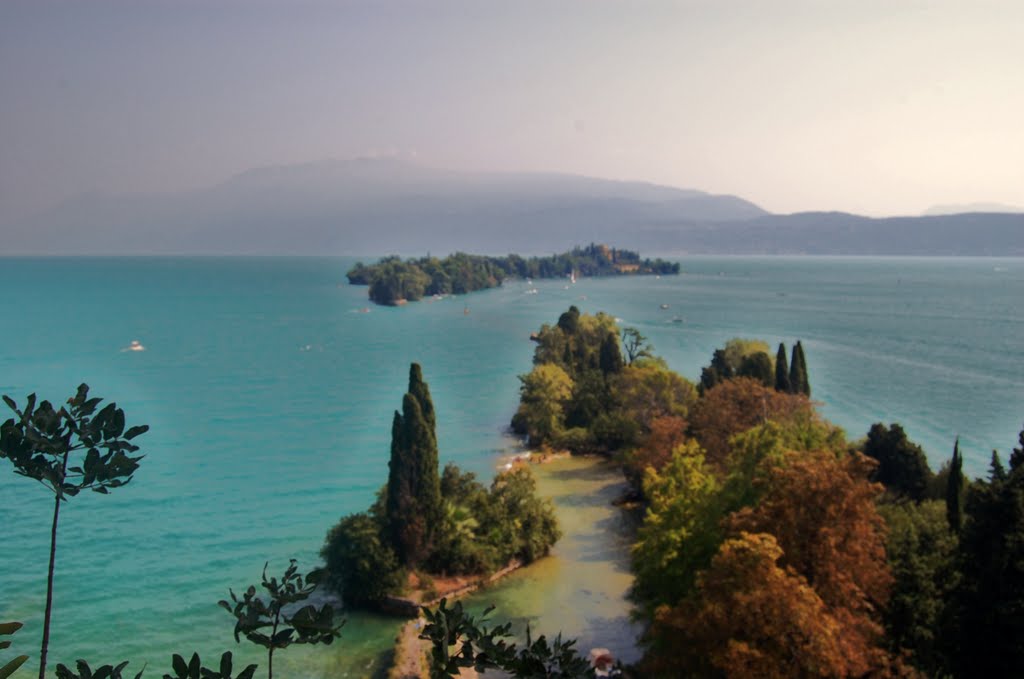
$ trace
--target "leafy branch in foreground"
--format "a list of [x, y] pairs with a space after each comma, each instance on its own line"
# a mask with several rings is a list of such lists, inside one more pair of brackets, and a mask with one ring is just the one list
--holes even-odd
[[[240, 636], [244, 635], [249, 641], [268, 649], [268, 679], [272, 679], [273, 657], [275, 650], [286, 648], [293, 644], [329, 644], [339, 637], [344, 621], [339, 625], [334, 625], [334, 610], [330, 603], [320, 606], [306, 605], [293, 612], [286, 612], [291, 606], [307, 599], [316, 588], [323, 576], [323, 569], [317, 569], [304, 576], [297, 572], [296, 562], [293, 558], [279, 581], [275, 576], [268, 580], [264, 565], [261, 586], [270, 595], [266, 601], [258, 594], [255, 586], [249, 586], [239, 598], [233, 590], [229, 590], [232, 603], [222, 600], [218, 604], [236, 618], [234, 634], [236, 642], [240, 642]], [[269, 627], [269, 633], [263, 630]]]
[[[494, 607], [488, 607], [478, 620], [464, 612], [461, 602], [456, 602], [450, 609], [443, 598], [436, 610], [422, 609], [427, 622], [419, 638], [432, 642], [429, 669], [431, 679], [445, 679], [458, 676], [462, 668], [472, 668], [480, 673], [489, 669], [500, 669], [518, 678], [543, 679], [591, 679], [597, 676], [589, 660], [578, 653], [575, 640], [562, 641], [561, 633], [550, 643], [543, 634], [534, 641], [528, 627], [526, 633], [526, 645], [521, 649], [506, 640], [511, 637], [511, 622], [489, 628], [483, 624]], [[619, 676], [616, 668], [612, 676]], [[459, 648], [453, 653], [454, 646]]]
[[[28, 659], [28, 655], [20, 655], [9, 661], [0, 667], [0, 679], [6, 679], [22, 665]], [[12, 635], [23, 626], [21, 622], [11, 622], [7, 623], [0, 623], [0, 635]], [[0, 649], [6, 649], [12, 644], [9, 640], [0, 641]]]
[[140, 449], [130, 441], [149, 430], [147, 425], [126, 428], [124, 412], [112, 402], [96, 412], [102, 398], [88, 398], [89, 386], [83, 383], [65, 406], [56, 411], [49, 401], [38, 402], [35, 394], [28, 395], [24, 409], [20, 410], [14, 400], [5, 395], [2, 399], [17, 417], [9, 419], [0, 426], [0, 457], [11, 461], [17, 474], [39, 481], [54, 494], [54, 502], [43, 631], [40, 656], [39, 679], [45, 679], [46, 663], [52, 607], [57, 529], [61, 503], [85, 490], [104, 494], [129, 482], [142, 456], [133, 457], [129, 455]]
[[[252, 663], [236, 675], [232, 675], [233, 667], [231, 652], [224, 652], [216, 671], [203, 666], [200, 657], [195, 652], [188, 663], [183, 657], [177, 654], [172, 655], [172, 674], [164, 674], [162, 679], [252, 679], [258, 666]], [[81, 659], [76, 662], [77, 673], [63, 664], [57, 664], [56, 673], [58, 679], [123, 679], [123, 670], [128, 664], [127, 660], [115, 666], [105, 664], [93, 670], [86, 661]], [[146, 666], [135, 675], [134, 679], [141, 679]]]

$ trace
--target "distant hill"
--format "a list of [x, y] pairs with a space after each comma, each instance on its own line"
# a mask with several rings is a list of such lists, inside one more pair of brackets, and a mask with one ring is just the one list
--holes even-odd
[[653, 184], [548, 173], [470, 173], [430, 168], [394, 159], [358, 159], [252, 169], [210, 188], [176, 193], [120, 196], [89, 194], [67, 202], [34, 218], [2, 226], [4, 254], [270, 254], [441, 255], [458, 250], [486, 254], [549, 254], [592, 242], [612, 242], [658, 255], [673, 253], [961, 254], [1024, 254], [1024, 215], [977, 215], [873, 220], [853, 215], [826, 213], [772, 215], [745, 199]]
[[1024, 256], [1024, 214], [963, 214], [921, 217], [871, 218], [839, 212], [809, 212], [787, 215], [771, 215], [745, 221], [643, 229], [633, 235], [629, 246], [657, 253], [722, 254], [888, 255], [949, 256]]
[[978, 202], [979, 203], [961, 204], [935, 205], [924, 211], [923, 215], [930, 216], [949, 215], [971, 213], [1024, 213], [1024, 208], [1005, 204]]

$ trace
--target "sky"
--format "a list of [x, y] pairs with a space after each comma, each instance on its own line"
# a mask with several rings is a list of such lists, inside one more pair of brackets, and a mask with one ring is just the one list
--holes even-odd
[[83, 193], [172, 192], [213, 185], [253, 167], [395, 153], [429, 166], [468, 170], [552, 171], [651, 182], [741, 196], [771, 211], [839, 210], [871, 215], [919, 214], [931, 205], [982, 202], [1024, 204], [1024, 1], [722, 0], [668, 2], [581, 0], [311, 2], [307, 0], [3, 0], [0, 4], [0, 220], [17, 219]]

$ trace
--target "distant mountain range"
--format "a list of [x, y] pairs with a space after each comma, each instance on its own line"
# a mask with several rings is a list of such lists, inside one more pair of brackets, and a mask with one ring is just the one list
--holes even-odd
[[461, 251], [484, 254], [545, 254], [592, 242], [605, 242], [641, 251], [644, 256], [706, 254], [1024, 255], [1024, 213], [976, 213], [875, 219], [843, 213], [804, 213], [776, 216], [741, 198], [644, 183], [545, 173], [468, 173], [430, 168], [393, 159], [360, 159], [252, 169], [211, 188], [176, 193], [117, 196], [90, 193], [34, 217], [3, 227], [5, 254], [116, 255], [139, 254], [439, 254]]

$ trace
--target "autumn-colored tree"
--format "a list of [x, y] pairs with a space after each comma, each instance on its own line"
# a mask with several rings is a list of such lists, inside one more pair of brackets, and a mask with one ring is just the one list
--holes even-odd
[[640, 488], [645, 468], [651, 468], [658, 472], [668, 463], [672, 456], [672, 451], [686, 440], [687, 421], [681, 417], [666, 414], [651, 421], [649, 430], [638, 446], [623, 457], [623, 472], [634, 487]]
[[696, 595], [674, 608], [662, 607], [650, 632], [654, 643], [644, 662], [643, 675], [652, 677], [710, 676], [775, 678], [860, 676], [870, 667], [860, 658], [847, 656], [843, 638], [844, 628], [815, 590], [793, 568], [780, 565], [784, 554], [773, 535], [740, 532], [737, 536], [723, 543], [708, 570], [700, 577]]
[[772, 533], [783, 551], [781, 563], [806, 579], [841, 626], [844, 653], [851, 663], [862, 664], [865, 668], [878, 667], [885, 663], [886, 655], [879, 645], [882, 635], [880, 615], [888, 599], [892, 579], [885, 553], [886, 525], [876, 508], [876, 501], [883, 487], [867, 480], [876, 463], [858, 453], [839, 456], [829, 450], [815, 453], [791, 453], [783, 463], [771, 466], [764, 477], [764, 494], [756, 506], [740, 510], [726, 521], [731, 532]]
[[708, 463], [719, 470], [724, 469], [729, 452], [729, 441], [731, 437], [767, 421], [786, 422], [798, 417], [808, 418], [814, 412], [810, 401], [802, 395], [781, 393], [752, 379], [740, 377], [728, 380], [707, 391], [692, 410], [690, 418], [690, 429], [706, 452]]

